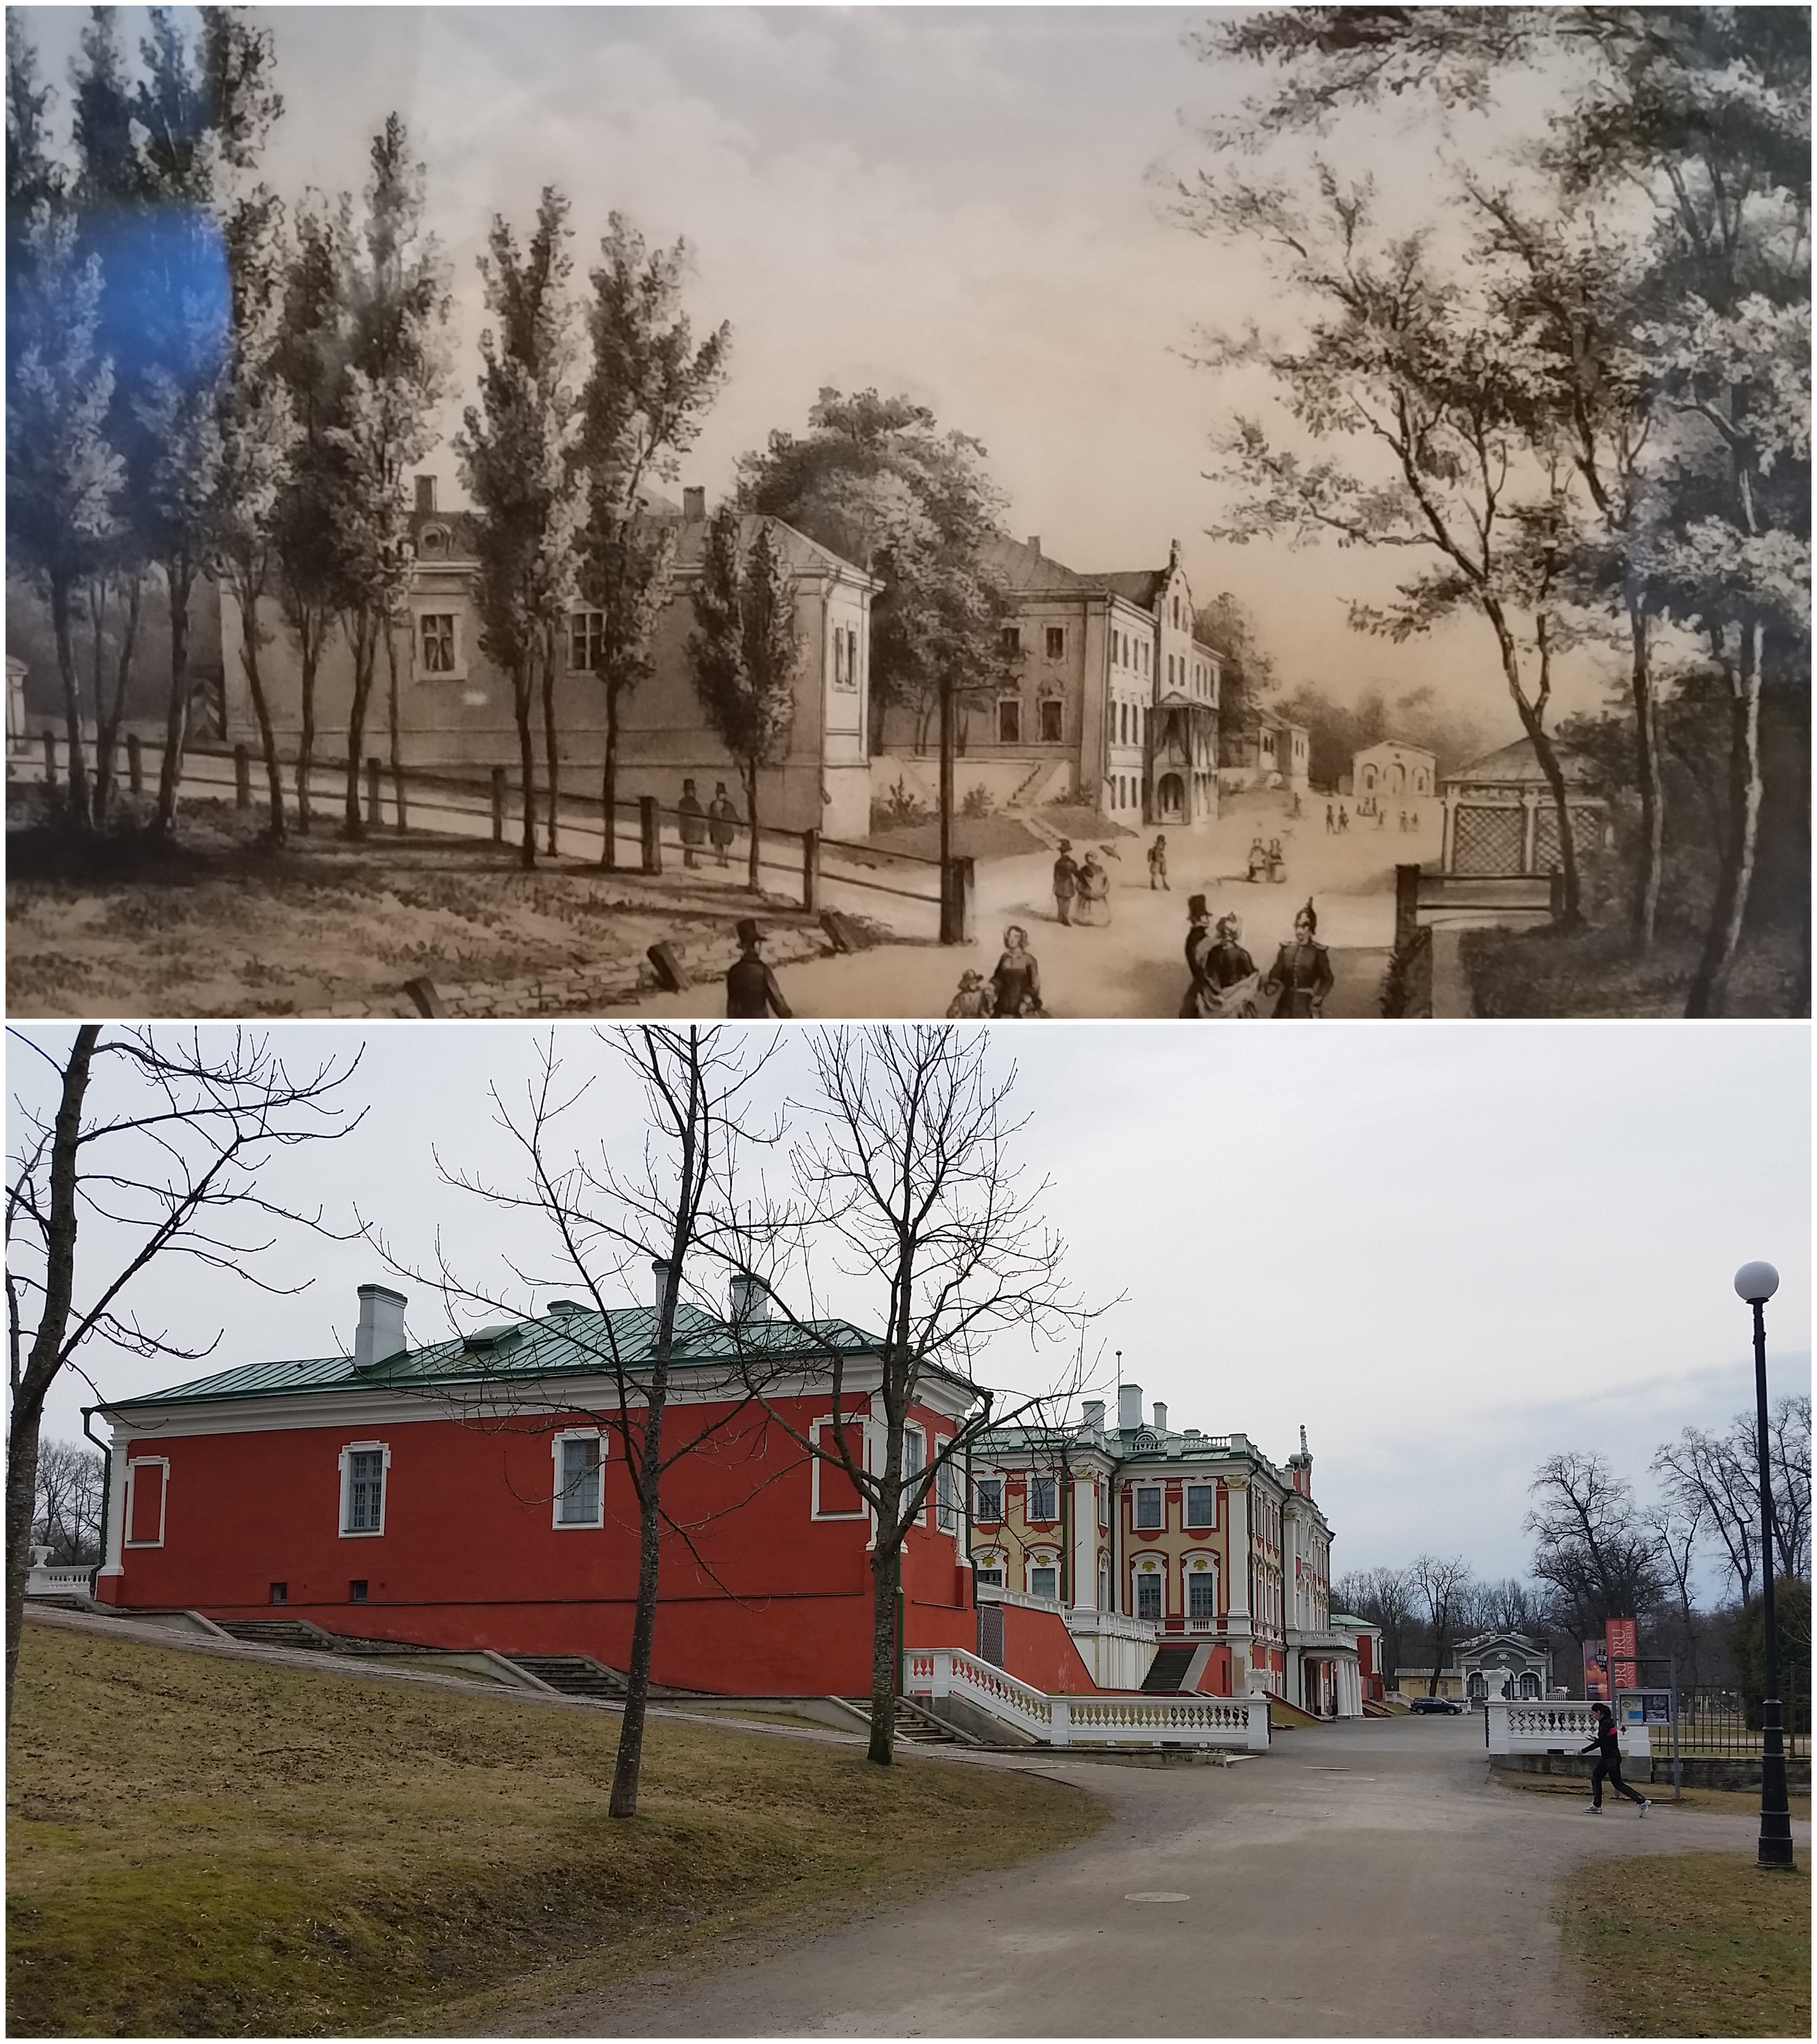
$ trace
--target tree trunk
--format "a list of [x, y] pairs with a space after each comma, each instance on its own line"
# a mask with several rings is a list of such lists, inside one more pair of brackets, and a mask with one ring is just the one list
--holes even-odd
[[[641, 1446], [637, 1461], [640, 1479], [640, 1548], [638, 1585], [624, 1705], [609, 1805], [610, 1818], [632, 1818], [637, 1812], [642, 1750], [651, 1676], [659, 1588], [661, 1444], [666, 1404], [668, 1362], [679, 1282], [680, 1258], [687, 1240], [677, 1231], [664, 1301], [659, 1308], [656, 1359], [646, 1392]], [[631, 1453], [628, 1421], [626, 1454]]]
[[951, 674], [943, 673], [939, 684], [939, 747], [938, 792], [940, 889], [939, 938], [943, 943], [955, 943], [962, 940], [951, 868], [951, 833], [954, 808], [955, 748], [954, 690]]
[[111, 701], [103, 708], [99, 698], [98, 653], [98, 720], [96, 820], [101, 822], [111, 803], [114, 782], [113, 767], [130, 682], [142, 609], [143, 577], [136, 571], [128, 578], [125, 628], [119, 653]]
[[872, 1557], [874, 1596], [870, 1719], [867, 1761], [885, 1767], [893, 1765], [897, 1697], [899, 1686], [898, 1597], [901, 1575], [900, 1537], [887, 1546], [880, 1536]]
[[533, 870], [536, 863], [536, 761], [532, 721], [533, 684], [527, 656], [521, 656], [513, 675], [513, 709], [519, 741], [523, 809], [520, 864], [526, 870]]
[[1642, 814], [1642, 855], [1634, 907], [1635, 934], [1642, 951], [1650, 950], [1655, 941], [1662, 875], [1665, 793], [1658, 730], [1658, 706], [1651, 679], [1650, 624], [1644, 608], [1631, 598], [1628, 604], [1631, 652], [1631, 683], [1636, 716], [1636, 755]]
[[106, 576], [98, 575], [89, 581], [86, 598], [91, 646], [91, 684], [97, 735], [91, 813], [95, 825], [104, 825], [112, 801], [112, 751], [106, 733], [106, 694], [103, 675], [109, 586]]
[[82, 1112], [100, 1024], [85, 1024], [78, 1028], [63, 1073], [61, 1097], [52, 1129], [43, 1304], [23, 1375], [16, 1386], [9, 1424], [6, 1508], [6, 1712], [10, 1726], [21, 1643], [40, 1424], [44, 1398], [60, 1369], [73, 1293], [78, 1220], [77, 1159]]
[[1757, 623], [1744, 629], [1739, 670], [1731, 699], [1730, 797], [1720, 874], [1700, 962], [1687, 998], [1686, 1015], [1696, 1018], [1719, 1016], [1725, 1003], [1747, 909], [1756, 858], [1762, 785], [1760, 749], [1761, 659], [1765, 628]]
[[1551, 796], [1558, 821], [1560, 859], [1563, 882], [1564, 908], [1559, 927], [1574, 930], [1582, 925], [1581, 878], [1563, 773], [1550, 735], [1545, 731], [1542, 716], [1530, 710], [1523, 697], [1516, 697], [1516, 705]]
[[389, 753], [398, 829], [401, 835], [408, 828], [408, 813], [403, 762], [401, 754], [398, 668], [394, 623], [388, 609], [385, 614], [383, 628], [388, 666], [388, 728]]
[[616, 797], [617, 771], [619, 690], [615, 678], [605, 677], [606, 725], [602, 782], [603, 836], [601, 866], [605, 870], [616, 870]]
[[555, 668], [553, 636], [546, 632], [540, 655], [541, 685], [547, 801], [547, 851], [552, 859], [559, 855], [559, 810], [560, 766], [555, 694]]
[[755, 761], [743, 763], [741, 773], [747, 798], [747, 813], [750, 836], [748, 856], [747, 886], [754, 894], [760, 890], [758, 770]]
[[171, 672], [163, 756], [161, 766], [155, 827], [162, 834], [175, 829], [177, 795], [187, 732], [190, 701], [188, 608], [194, 575], [186, 556], [179, 554], [167, 562], [165, 569], [170, 609]]
[[79, 828], [86, 828], [91, 822], [90, 787], [82, 734], [79, 686], [70, 622], [71, 584], [67, 578], [52, 577], [50, 586], [51, 609], [64, 707], [69, 757], [67, 815]]
[[313, 633], [305, 629], [300, 636], [301, 677], [299, 748], [296, 770], [296, 782], [298, 827], [301, 835], [309, 836], [311, 822], [310, 779], [315, 733], [315, 690], [321, 641], [320, 632]]
[[364, 727], [374, 675], [376, 651], [376, 621], [369, 611], [362, 610], [357, 619], [354, 635], [354, 688], [350, 707], [347, 744], [346, 780], [343, 836], [354, 840], [363, 839], [367, 832], [361, 801], [361, 756], [363, 747]]
[[273, 725], [259, 666], [255, 594], [251, 602], [241, 602], [242, 640], [241, 658], [258, 728], [267, 778], [270, 810], [267, 835], [273, 843], [282, 844], [287, 836], [281, 766]]

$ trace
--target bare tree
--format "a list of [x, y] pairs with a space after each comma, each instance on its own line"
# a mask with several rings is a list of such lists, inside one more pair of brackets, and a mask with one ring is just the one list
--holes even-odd
[[105, 1489], [105, 1458], [84, 1444], [53, 1439], [40, 1443], [36, 1469], [32, 1539], [51, 1548], [53, 1562], [60, 1566], [74, 1566], [99, 1559], [99, 1543]]
[[1811, 1399], [1790, 1397], [1779, 1400], [1770, 1411], [1769, 1426], [1769, 1461], [1777, 1569], [1781, 1576], [1808, 1578], [1811, 1572]]
[[[809, 1039], [819, 1092], [797, 1107], [806, 1126], [792, 1154], [800, 1204], [784, 1217], [736, 1212], [715, 1234], [716, 1251], [768, 1293], [789, 1325], [809, 1326], [786, 1305], [789, 1270], [819, 1251], [877, 1301], [881, 1348], [864, 1360], [879, 1377], [874, 1391], [855, 1392], [846, 1358], [832, 1357], [832, 1422], [816, 1433], [771, 1397], [760, 1356], [750, 1381], [771, 1417], [805, 1452], [843, 1473], [874, 1520], [870, 1760], [891, 1764], [897, 1684], [897, 1600], [903, 1542], [934, 1491], [961, 1467], [970, 1444], [989, 1429], [1024, 1419], [1051, 1420], [1078, 1390], [1083, 1364], [1066, 1366], [1051, 1390], [1003, 1403], [979, 1375], [985, 1346], [1005, 1333], [1066, 1339], [1070, 1353], [1092, 1316], [1062, 1280], [1065, 1246], [1039, 1212], [1045, 1184], [1027, 1185], [1011, 1151], [1022, 1124], [1010, 1112], [1012, 1078], [996, 1079], [987, 1068], [987, 1032], [959, 1032], [934, 1026], [818, 1032]], [[908, 1410], [939, 1383], [964, 1408], [954, 1433], [922, 1445], [908, 1427]], [[881, 1443], [876, 1460], [866, 1454], [862, 1422], [867, 1413]]]
[[[259, 1276], [254, 1260], [271, 1243], [246, 1223], [297, 1223], [329, 1234], [320, 1216], [290, 1208], [267, 1193], [263, 1175], [282, 1150], [351, 1132], [361, 1117], [348, 1119], [338, 1097], [359, 1062], [328, 1062], [294, 1077], [264, 1039], [235, 1031], [229, 1044], [211, 1055], [200, 1036], [84, 1024], [60, 1052], [21, 1030], [10, 1032], [21, 1052], [44, 1062], [55, 1075], [56, 1106], [24, 1094], [16, 1097], [17, 1134], [10, 1158], [6, 1221], [10, 1393], [6, 1473], [6, 1708], [10, 1717], [21, 1631], [42, 1417], [46, 1396], [66, 1366], [93, 1382], [76, 1357], [91, 1338], [136, 1356], [194, 1360], [212, 1349], [187, 1348], [139, 1320], [128, 1302], [135, 1279], [159, 1258], [181, 1256], [275, 1293], [286, 1291]], [[86, 1218], [113, 1231], [98, 1277], [78, 1271], [78, 1228]]]
[[1697, 1634], [1692, 1582], [1703, 1529], [1704, 1512], [1700, 1500], [1693, 1498], [1687, 1504], [1668, 1496], [1646, 1508], [1640, 1515], [1640, 1523], [1651, 1539], [1660, 1564], [1669, 1580], [1672, 1593], [1677, 1604], [1684, 1651], [1691, 1679], [1695, 1681]]
[[[683, 1297], [688, 1259], [726, 1208], [747, 1147], [774, 1139], [757, 1122], [750, 1097], [773, 1051], [744, 1032], [693, 1026], [598, 1032], [643, 1097], [647, 1135], [640, 1156], [620, 1159], [602, 1143], [570, 1147], [570, 1129], [585, 1126], [592, 1078], [568, 1078], [549, 1038], [521, 1105], [491, 1092], [496, 1119], [521, 1155], [527, 1175], [517, 1187], [444, 1170], [448, 1181], [507, 1212], [528, 1213], [544, 1225], [556, 1247], [563, 1281], [586, 1290], [596, 1312], [566, 1322], [563, 1334], [577, 1356], [596, 1365], [613, 1388], [609, 1408], [594, 1416], [619, 1443], [637, 1505], [639, 1566], [624, 1716], [609, 1808], [612, 1817], [635, 1816], [656, 1633], [663, 1535], [678, 1535], [711, 1575], [690, 1527], [664, 1505], [663, 1478], [675, 1462], [754, 1415], [739, 1358], [729, 1351], [718, 1371], [689, 1370], [691, 1384], [724, 1394], [720, 1416], [674, 1438], [664, 1431], [678, 1339], [695, 1332], [701, 1315]], [[512, 1370], [467, 1389], [460, 1416], [472, 1424], [568, 1424], [578, 1410], [573, 1389]], [[509, 1301], [441, 1262], [429, 1278], [452, 1310], [513, 1310]], [[628, 1273], [655, 1265], [658, 1281], [654, 1311], [615, 1309], [613, 1293]], [[421, 1282], [424, 1274], [384, 1249], [392, 1267]], [[521, 1286], [533, 1282], [513, 1266], [510, 1275]]]
[[1684, 1518], [1696, 1518], [1705, 1541], [1715, 1540], [1739, 1602], [1745, 1604], [1751, 1595], [1759, 1563], [1759, 1505], [1753, 1415], [1746, 1415], [1722, 1437], [1699, 1428], [1684, 1427], [1677, 1442], [1661, 1445], [1650, 1464], [1665, 1500]]
[[1396, 1673], [1405, 1652], [1407, 1629], [1414, 1616], [1412, 1586], [1408, 1570], [1385, 1566], [1346, 1573], [1332, 1586], [1332, 1608], [1349, 1612], [1380, 1627], [1382, 1639], [1382, 1675]]
[[1471, 1585], [1472, 1573], [1468, 1562], [1461, 1557], [1442, 1558], [1423, 1553], [1415, 1559], [1406, 1573], [1410, 1589], [1423, 1604], [1433, 1636], [1432, 1659], [1427, 1695], [1436, 1696], [1446, 1654]]
[[1653, 1535], [1638, 1515], [1631, 1488], [1600, 1454], [1574, 1451], [1550, 1457], [1538, 1470], [1528, 1489], [1535, 1501], [1523, 1523], [1535, 1540], [1532, 1573], [1556, 1592], [1562, 1621], [1579, 1642], [1598, 1633], [1610, 1617], [1641, 1617], [1658, 1603], [1663, 1590], [1661, 1564]]

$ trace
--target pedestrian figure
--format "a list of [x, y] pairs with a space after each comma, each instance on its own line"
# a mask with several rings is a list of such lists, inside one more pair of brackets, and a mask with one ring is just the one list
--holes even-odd
[[1269, 843], [1267, 855], [1269, 878], [1271, 882], [1284, 880], [1285, 877], [1284, 854], [1279, 838], [1272, 838]]
[[1589, 1812], [1600, 1813], [1602, 1808], [1602, 1785], [1607, 1777], [1617, 1793], [1637, 1804], [1643, 1817], [1651, 1806], [1650, 1801], [1623, 1780], [1619, 1735], [1610, 1706], [1599, 1701], [1592, 1706], [1596, 1728], [1591, 1740], [1580, 1750], [1583, 1754], [1595, 1751], [1598, 1756], [1591, 1773], [1592, 1800], [1586, 1808]]
[[1338, 824], [1339, 834], [1346, 834], [1349, 825], [1349, 818], [1347, 809], [1341, 805], [1339, 810]]
[[1399, 820], [1399, 830], [1404, 834], [1408, 828], [1408, 813], [1404, 810], [1400, 813]]
[[1079, 922], [1087, 925], [1108, 924], [1108, 873], [1100, 863], [1095, 849], [1089, 851], [1078, 878]]
[[682, 783], [682, 790], [677, 811], [685, 867], [697, 868], [699, 848], [706, 840], [705, 813], [697, 797], [694, 779], [686, 778]]
[[1189, 926], [1185, 943], [1185, 957], [1189, 976], [1189, 984], [1179, 1012], [1181, 1019], [1201, 1019], [1207, 1012], [1204, 1000], [1207, 987], [1204, 961], [1212, 943], [1211, 921], [1205, 895], [1200, 893], [1188, 897]]
[[1151, 892], [1158, 887], [1163, 890], [1170, 891], [1168, 877], [1166, 840], [1164, 835], [1158, 835], [1147, 854]]
[[1416, 809], [1411, 813], [1410, 820], [1410, 828], [1412, 831], [1416, 832], [1419, 827], [1418, 813]]
[[1247, 878], [1252, 884], [1266, 878], [1269, 855], [1258, 834], [1254, 838], [1247, 855]]
[[792, 1014], [770, 968], [761, 955], [762, 933], [756, 921], [744, 918], [736, 925], [741, 954], [727, 974], [727, 1016], [733, 1019], [764, 1019], [770, 1013], [788, 1020]]
[[1070, 840], [1062, 840], [1052, 871], [1052, 886], [1058, 922], [1070, 926], [1072, 917], [1072, 905], [1077, 893], [1080, 868], [1071, 856]]
[[723, 868], [729, 865], [729, 853], [739, 820], [738, 812], [729, 800], [725, 782], [716, 783], [715, 797], [709, 810], [709, 831], [718, 866]]
[[977, 1019], [988, 1017], [992, 1012], [990, 993], [981, 973], [974, 969], [962, 973], [958, 989], [946, 1012], [948, 1019]]
[[1385, 809], [1378, 805], [1374, 812], [1378, 829], [1384, 828], [1385, 824]]
[[1301, 817], [1303, 812], [1301, 792], [1296, 789], [1293, 795], [1290, 814], [1293, 818], [1296, 820]]
[[1335, 982], [1327, 948], [1316, 939], [1316, 914], [1310, 899], [1295, 917], [1293, 940], [1281, 945], [1262, 989], [1265, 994], [1277, 997], [1274, 1019], [1322, 1019], [1324, 1006]]
[[1325, 828], [1327, 834], [1334, 834], [1335, 828], [1333, 806], [1327, 802], [1325, 810]]
[[1037, 1016], [1043, 1013], [1037, 962], [1028, 949], [1028, 933], [1020, 925], [1011, 925], [1005, 931], [1004, 947], [992, 978], [992, 1013], [999, 1019]]

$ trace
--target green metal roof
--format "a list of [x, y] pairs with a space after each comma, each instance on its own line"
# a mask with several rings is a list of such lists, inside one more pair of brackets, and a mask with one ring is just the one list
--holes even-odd
[[[439, 1385], [598, 1374], [617, 1365], [631, 1370], [647, 1369], [654, 1358], [658, 1315], [652, 1308], [625, 1308], [603, 1314], [590, 1310], [555, 1314], [400, 1353], [363, 1371], [348, 1356], [247, 1364], [160, 1392], [110, 1402], [103, 1409], [110, 1412], [220, 1400], [286, 1396], [336, 1389], [418, 1389]], [[678, 1308], [670, 1365], [680, 1370], [758, 1359], [782, 1361], [875, 1354], [880, 1341], [843, 1320], [727, 1322], [684, 1304]]]

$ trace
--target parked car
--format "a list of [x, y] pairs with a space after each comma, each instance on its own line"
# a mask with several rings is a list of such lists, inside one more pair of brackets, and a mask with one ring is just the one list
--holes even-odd
[[1415, 1697], [1409, 1704], [1412, 1713], [1427, 1715], [1462, 1715], [1464, 1707], [1457, 1701], [1444, 1697], [1427, 1696]]

